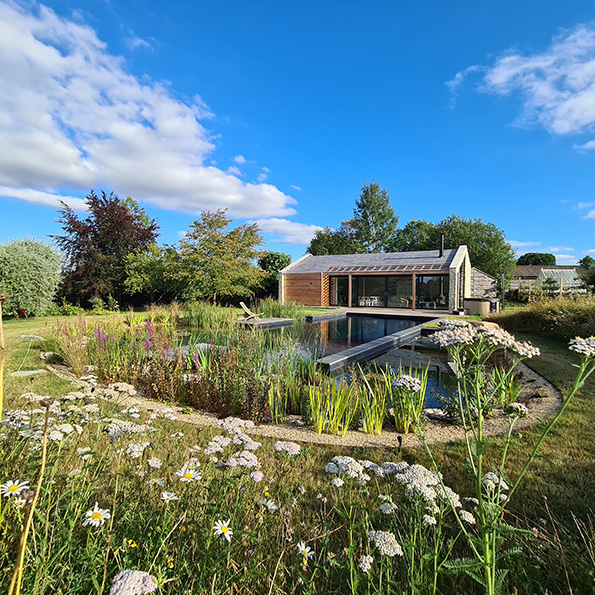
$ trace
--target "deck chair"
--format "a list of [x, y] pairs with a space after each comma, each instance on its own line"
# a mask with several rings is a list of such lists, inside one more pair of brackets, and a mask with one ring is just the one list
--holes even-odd
[[256, 313], [254, 313], [246, 306], [244, 302], [240, 302], [240, 306], [241, 306], [245, 313], [244, 321], [245, 320], [260, 320], [260, 314]]

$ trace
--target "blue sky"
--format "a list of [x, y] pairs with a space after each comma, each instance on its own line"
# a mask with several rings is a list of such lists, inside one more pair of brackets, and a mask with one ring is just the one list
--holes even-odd
[[46, 2], [0, 0], [0, 242], [30, 236], [44, 239], [61, 231], [57, 221], [58, 197], [78, 210], [91, 187], [134, 197], [161, 224], [161, 243], [175, 243], [201, 211], [225, 208], [238, 223], [259, 222], [268, 248], [301, 257], [316, 226], [336, 227], [351, 215], [363, 182], [375, 179], [388, 191], [402, 225], [415, 218], [437, 222], [452, 213], [495, 223], [519, 252], [552, 251], [561, 265], [595, 253], [595, 7], [590, 0], [557, 2], [395, 1], [258, 0], [178, 1], [53, 0]]

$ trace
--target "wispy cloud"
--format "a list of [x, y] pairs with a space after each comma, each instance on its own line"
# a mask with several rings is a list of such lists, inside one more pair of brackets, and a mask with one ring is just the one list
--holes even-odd
[[[549, 251], [553, 253], [574, 251], [574, 247], [560, 246], [558, 247], [548, 247]], [[560, 255], [556, 254], [557, 258]]]
[[[552, 40], [550, 47], [540, 53], [524, 54], [516, 50], [510, 50], [501, 55], [490, 67], [472, 66], [458, 73], [448, 85], [455, 93], [471, 72], [481, 72], [480, 91], [504, 96], [519, 93], [523, 101], [522, 112], [517, 121], [521, 125], [540, 125], [553, 134], [575, 134], [592, 132], [595, 126], [595, 23], [577, 25], [573, 30], [566, 30]], [[595, 141], [590, 141], [576, 147], [584, 150], [595, 148]]]
[[595, 206], [595, 203], [589, 202], [590, 203], [580, 202], [578, 203], [577, 204], [576, 209], [581, 210]]
[[576, 261], [577, 257], [573, 254], [555, 254], [557, 262], [558, 261]]
[[295, 190], [301, 192], [302, 190], [302, 188], [298, 186], [294, 185], [291, 185], [290, 187]]
[[231, 216], [259, 218], [288, 216], [295, 213], [295, 200], [270, 184], [247, 183], [230, 173], [208, 164], [215, 149], [214, 137], [201, 123], [213, 115], [200, 97], [184, 102], [176, 98], [164, 84], [139, 79], [129, 74], [123, 59], [112, 54], [90, 26], [59, 17], [52, 10], [32, 2], [21, 8], [15, 3], [0, 2], [0, 73], [0, 137], [4, 146], [12, 149], [0, 151], [0, 183], [3, 195], [46, 204], [50, 195], [59, 197], [62, 189], [68, 189], [68, 195], [104, 187], [166, 209], [191, 213], [227, 207]]
[[595, 219], [595, 210], [590, 210], [586, 215], [581, 218], [583, 219]]
[[583, 144], [577, 144], [575, 143], [572, 148], [576, 150], [584, 152], [584, 151], [595, 150], [595, 140], [591, 140]]
[[128, 34], [124, 41], [127, 47], [132, 50], [136, 50], [140, 48], [147, 49], [151, 47], [150, 43], [144, 39], [136, 35], [132, 30], [128, 30]]
[[234, 157], [234, 162], [238, 164], [245, 164], [247, 161], [243, 155], [238, 155]]
[[518, 248], [536, 246], [538, 246], [542, 243], [538, 242], [532, 241], [519, 241], [511, 240], [507, 242], [513, 247]]
[[280, 218], [272, 218], [268, 219], [260, 219], [255, 221], [264, 233], [271, 235], [270, 242], [285, 244], [308, 244], [312, 238], [316, 230], [323, 229], [319, 226], [303, 224]]

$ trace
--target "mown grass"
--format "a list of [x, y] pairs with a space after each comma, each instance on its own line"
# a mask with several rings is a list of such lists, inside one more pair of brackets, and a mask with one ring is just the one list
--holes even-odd
[[[112, 442], [105, 433], [106, 418], [115, 415], [122, 408], [111, 402], [100, 402], [99, 421], [85, 424], [83, 433], [51, 445], [47, 476], [26, 559], [24, 593], [99, 593], [105, 575], [104, 593], [114, 575], [125, 567], [149, 571], [159, 578], [161, 593], [351, 593], [430, 592], [430, 584], [410, 586], [407, 559], [382, 560], [365, 539], [369, 528], [391, 530], [407, 539], [406, 502], [398, 485], [375, 479], [363, 487], [349, 481], [343, 489], [332, 488], [324, 468], [333, 455], [342, 454], [376, 462], [404, 460], [431, 466], [423, 450], [343, 449], [304, 445], [298, 458], [277, 452], [268, 439], [256, 453], [265, 479], [256, 484], [246, 471], [217, 467], [208, 457], [200, 456], [202, 481], [182, 487], [175, 473], [189, 458], [188, 448], [197, 445], [204, 446], [221, 431], [184, 424], [184, 414], [177, 411], [178, 421], [160, 418], [153, 423], [157, 429], [146, 436], [132, 435]], [[547, 440], [529, 473], [507, 510], [507, 522], [519, 527], [539, 529], [539, 538], [523, 540], [523, 553], [505, 561], [510, 570], [506, 591], [522, 593], [568, 593], [570, 583], [575, 593], [593, 593], [595, 569], [572, 515], [588, 526], [593, 514], [595, 443], [593, 439], [595, 380], [591, 378]], [[18, 340], [18, 334], [47, 334], [54, 318], [6, 321], [4, 328], [7, 346], [6, 407], [12, 408], [25, 406], [19, 395], [30, 392], [59, 398], [74, 389], [69, 382], [48, 374], [22, 378], [10, 377], [11, 370], [39, 368], [40, 343]], [[542, 351], [541, 357], [530, 360], [530, 365], [564, 392], [576, 373], [566, 344], [532, 335], [516, 333], [519, 340], [531, 339]], [[35, 483], [40, 453], [6, 430], [0, 444], [0, 482], [19, 478]], [[465, 471], [463, 444], [452, 443], [432, 446], [446, 482], [462, 495], [472, 494], [471, 482]], [[0, 555], [0, 586], [8, 585], [23, 517], [3, 498]], [[508, 457], [511, 479], [524, 463], [541, 430], [537, 426], [516, 435]], [[441, 593], [476, 593], [478, 588], [459, 575], [440, 574], [438, 585]], [[95, 502], [112, 512], [112, 519], [96, 529], [81, 526], [87, 512]], [[390, 495], [402, 510], [390, 517], [379, 512], [377, 494]], [[229, 519], [234, 533], [230, 544], [213, 534], [214, 521]], [[151, 442], [139, 461], [119, 452], [129, 442]], [[369, 574], [357, 569], [358, 560], [366, 553], [374, 554], [378, 563]], [[316, 553], [305, 567], [295, 545], [302, 540]], [[157, 456], [164, 462], [162, 469], [140, 477], [137, 473], [150, 471], [145, 462], [149, 456]], [[159, 496], [161, 490], [174, 490], [181, 500], [165, 504]], [[496, 462], [503, 438], [492, 438], [489, 444]], [[151, 477], [164, 477], [165, 485], [156, 490], [145, 482]], [[83, 463], [76, 449], [89, 447], [95, 454]], [[272, 500], [281, 508], [273, 513], [260, 503], [263, 498]], [[461, 541], [454, 546], [456, 555], [469, 554]], [[141, 424], [144, 418], [122, 417]]]

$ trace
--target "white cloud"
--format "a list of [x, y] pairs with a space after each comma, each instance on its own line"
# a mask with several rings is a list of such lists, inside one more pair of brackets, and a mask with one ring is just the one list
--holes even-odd
[[257, 180], [259, 182], [264, 182], [267, 178], [268, 180], [268, 174], [263, 172], [258, 175]]
[[583, 144], [575, 144], [571, 147], [574, 149], [580, 151], [595, 150], [595, 140], [591, 140]]
[[541, 242], [529, 241], [519, 241], [511, 240], [507, 242], [513, 247], [517, 248], [533, 246], [539, 246]]
[[298, 186], [294, 185], [291, 185], [290, 187], [295, 190], [301, 192], [302, 190], [302, 188]]
[[290, 244], [308, 244], [312, 238], [316, 230], [323, 229], [319, 226], [303, 224], [280, 218], [271, 218], [269, 219], [261, 219], [254, 221], [261, 229], [266, 234], [271, 234], [273, 237], [268, 240], [273, 243]]
[[269, 173], [272, 171], [270, 169], [266, 167], [262, 167], [262, 171], [268, 174]]
[[586, 215], [581, 218], [583, 219], [595, 219], [595, 210], [590, 210]]
[[588, 249], [590, 250], [585, 250], [584, 253], [587, 254], [595, 254], [595, 249]]
[[127, 47], [132, 50], [136, 50], [140, 48], [147, 49], [151, 47], [149, 43], [145, 40], [138, 36], [130, 29], [128, 32], [128, 37], [126, 37], [124, 41]]
[[245, 174], [237, 167], [232, 165], [227, 168], [227, 173], [237, 176], [244, 176]]
[[566, 260], [570, 260], [574, 261], [577, 259], [576, 255], [572, 254], [556, 254], [556, 259], [557, 261]]
[[238, 155], [234, 157], [234, 162], [238, 164], [245, 164], [247, 161], [243, 155]]
[[[574, 248], [565, 246], [560, 246], [558, 247], [550, 247], [548, 248], [550, 252], [555, 253], [569, 251], [574, 251]], [[560, 255], [556, 254], [557, 258], [558, 257]]]
[[578, 202], [576, 208], [579, 210], [585, 209], [590, 207], [595, 206], [595, 203], [590, 203]]
[[47, 204], [48, 197], [64, 187], [75, 193], [103, 187], [113, 188], [119, 195], [129, 195], [162, 208], [190, 213], [226, 207], [232, 217], [274, 217], [295, 214], [295, 200], [272, 185], [247, 183], [213, 166], [207, 165], [215, 148], [212, 134], [199, 122], [212, 115], [199, 96], [188, 102], [179, 101], [163, 84], [138, 79], [127, 72], [123, 59], [112, 55], [91, 27], [58, 17], [52, 10], [35, 4], [32, 13], [12, 3], [0, 3], [0, 73], [0, 136], [3, 145], [11, 150], [0, 150], [0, 186], [4, 186], [4, 194]]
[[29, 202], [57, 208], [61, 208], [60, 200], [75, 210], [83, 211], [88, 209], [85, 200], [75, 197], [44, 192], [28, 189], [14, 189], [0, 186], [0, 196], [15, 198]]
[[551, 46], [542, 52], [524, 56], [519, 50], [509, 50], [490, 67], [473, 66], [459, 73], [447, 84], [454, 93], [471, 71], [482, 71], [480, 90], [504, 96], [519, 92], [523, 99], [523, 111], [517, 122], [522, 125], [539, 124], [553, 134], [585, 133], [595, 129], [595, 24], [577, 25], [573, 30], [565, 31], [553, 39]]

